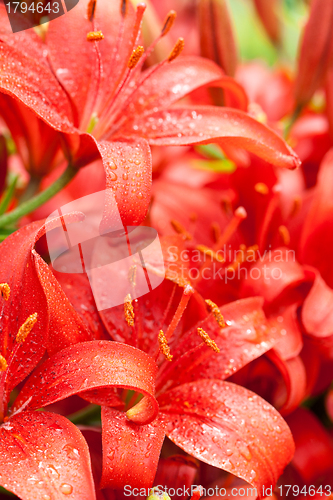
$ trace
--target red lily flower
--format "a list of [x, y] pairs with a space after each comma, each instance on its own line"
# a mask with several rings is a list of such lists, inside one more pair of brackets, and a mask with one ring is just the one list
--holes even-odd
[[[126, 325], [123, 307], [117, 307], [99, 312], [105, 326], [114, 340], [129, 343], [144, 350], [157, 360], [159, 367], [156, 379], [156, 396], [159, 406], [159, 418], [155, 420], [151, 409], [145, 399], [127, 411], [127, 416], [114, 409], [106, 408], [102, 409], [104, 463], [102, 485], [119, 489], [127, 485], [149, 488], [154, 478], [159, 453], [165, 432], [170, 439], [192, 456], [237, 475], [259, 488], [264, 484], [273, 484], [291, 455], [292, 446], [288, 432], [279, 414], [253, 394], [223, 380], [274, 345], [276, 338], [267, 327], [265, 318], [261, 310], [259, 298], [232, 303], [219, 310], [213, 303], [209, 303], [219, 323], [212, 313], [207, 316], [205, 304], [199, 296], [191, 296], [194, 290], [187, 284], [182, 291], [170, 282], [165, 283], [146, 296], [133, 302], [129, 299], [125, 305]], [[55, 273], [79, 313], [81, 304], [67, 287], [68, 275]], [[275, 447], [274, 438], [284, 452], [279, 456], [276, 470], [267, 451]], [[271, 465], [268, 469], [259, 459], [259, 448], [266, 447], [265, 456]], [[269, 446], [264, 431], [259, 433], [257, 425], [266, 426], [266, 421], [271, 429]], [[142, 414], [146, 415], [151, 414], [152, 424], [142, 425]], [[221, 330], [222, 315], [227, 319], [227, 327]], [[166, 358], [159, 362], [159, 345]], [[106, 275], [104, 283], [100, 283], [101, 287], [108, 286], [109, 279]], [[179, 296], [179, 303], [173, 315], [174, 304]], [[183, 315], [187, 303], [189, 308], [189, 315]], [[268, 420], [261, 422], [263, 410]], [[244, 435], [243, 425], [247, 426], [249, 433]], [[225, 439], [225, 443], [221, 449], [219, 439]], [[163, 429], [163, 434], [156, 434], [158, 429]], [[121, 441], [129, 445], [119, 447]], [[130, 424], [128, 418], [138, 425]]]
[[[181, 49], [180, 41], [167, 60], [142, 73], [141, 69], [145, 58], [140, 47], [136, 47], [144, 8], [140, 5], [135, 13], [129, 5], [120, 12], [115, 2], [107, 3], [101, 0], [91, 16], [92, 21], [87, 20], [85, 4], [81, 2], [63, 18], [51, 21], [45, 44], [33, 30], [10, 35], [2, 28], [1, 58], [7, 69], [1, 73], [0, 87], [4, 93], [19, 100], [57, 131], [61, 132], [71, 164], [78, 168], [101, 156], [104, 164], [107, 186], [113, 188], [124, 223], [143, 220], [150, 197], [151, 157], [148, 143], [159, 145], [204, 143], [216, 141], [247, 149], [277, 165], [295, 168], [298, 164], [298, 159], [283, 139], [242, 111], [234, 109], [213, 107], [173, 106], [175, 102], [200, 86], [206, 85], [223, 87], [235, 95], [241, 109], [246, 110], [247, 102], [243, 89], [210, 61], [192, 57], [175, 59]], [[87, 42], [87, 34], [95, 30], [103, 32], [104, 40]], [[161, 37], [168, 31], [173, 19], [173, 13], [162, 31]], [[141, 185], [130, 186], [127, 181], [134, 177]], [[127, 194], [123, 196], [123, 186]]]

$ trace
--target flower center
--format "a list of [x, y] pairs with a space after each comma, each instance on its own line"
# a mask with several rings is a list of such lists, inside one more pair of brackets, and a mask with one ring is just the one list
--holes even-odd
[[177, 41], [168, 58], [155, 66], [151, 70], [147, 70], [142, 78], [140, 76], [143, 65], [160, 39], [167, 35], [172, 27], [176, 17], [175, 11], [170, 11], [159, 35], [145, 52], [143, 47], [138, 44], [141, 33], [141, 27], [143, 16], [146, 6], [142, 4], [137, 5], [135, 22], [130, 37], [133, 41], [132, 52], [126, 65], [123, 60], [119, 62], [119, 53], [124, 43], [124, 37], [130, 36], [125, 31], [125, 21], [128, 8], [126, 0], [122, 0], [120, 8], [121, 19], [115, 49], [110, 63], [110, 67], [123, 63], [123, 68], [120, 75], [116, 80], [106, 99], [100, 95], [103, 72], [102, 61], [99, 44], [104, 38], [104, 34], [97, 29], [95, 17], [98, 6], [97, 0], [90, 0], [88, 7], [87, 15], [92, 24], [92, 30], [87, 35], [87, 40], [93, 43], [96, 56], [95, 61], [95, 70], [89, 94], [89, 99], [80, 125], [81, 129], [86, 130], [97, 138], [106, 140], [116, 132], [125, 121], [127, 116], [124, 112], [135, 98], [135, 94], [139, 87], [159, 68], [175, 59], [182, 52], [185, 41], [181, 38]]

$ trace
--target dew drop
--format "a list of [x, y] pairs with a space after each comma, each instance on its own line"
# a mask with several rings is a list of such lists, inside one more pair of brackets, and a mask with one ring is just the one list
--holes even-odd
[[60, 492], [64, 494], [65, 495], [70, 495], [72, 493], [73, 489], [73, 488], [70, 484], [62, 483], [60, 486]]

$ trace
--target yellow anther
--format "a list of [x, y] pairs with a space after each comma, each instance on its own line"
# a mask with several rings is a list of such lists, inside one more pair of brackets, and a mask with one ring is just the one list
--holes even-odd
[[216, 242], [218, 242], [221, 235], [221, 230], [220, 226], [217, 222], [213, 222], [211, 225], [211, 227], [215, 243]]
[[161, 329], [158, 335], [158, 339], [160, 350], [164, 356], [168, 361], [172, 361], [173, 356], [170, 353], [170, 349], [167, 342], [166, 337], [163, 331]]
[[236, 257], [234, 261], [227, 267], [227, 271], [232, 271], [238, 268], [240, 264], [244, 262], [246, 259], [247, 254], [246, 253], [246, 245], [242, 244], [241, 244], [239, 248], [240, 249], [236, 251]]
[[20, 328], [16, 336], [16, 342], [19, 343], [24, 342], [30, 332], [37, 321], [37, 317], [38, 317], [37, 313], [33, 313], [35, 314], [30, 315]]
[[256, 244], [247, 248], [246, 253], [246, 260], [248, 261], [252, 261], [252, 262], [256, 260], [256, 252], [257, 252], [259, 248], [257, 244]]
[[226, 326], [223, 316], [220, 311], [220, 310], [216, 304], [212, 301], [209, 299], [205, 300], [205, 301], [210, 311], [214, 316], [220, 328], [225, 328]]
[[138, 46], [133, 51], [128, 62], [128, 67], [129, 69], [133, 69], [137, 64], [141, 58], [144, 52], [144, 47], [142, 46]]
[[286, 226], [282, 225], [280, 226], [279, 226], [278, 230], [284, 244], [285, 246], [289, 245], [290, 241], [290, 234]]
[[89, 0], [88, 6], [87, 9], [87, 16], [90, 22], [91, 21], [94, 19], [94, 18], [96, 7], [97, 0]]
[[185, 240], [190, 240], [192, 239], [192, 235], [183, 227], [181, 223], [180, 223], [176, 220], [171, 220], [170, 222], [173, 228], [177, 233], [182, 235], [183, 236]]
[[256, 183], [254, 187], [255, 191], [263, 195], [267, 195], [269, 193], [269, 189], [267, 185], [265, 183], [259, 182], [260, 183]]
[[199, 335], [205, 344], [209, 347], [214, 351], [218, 353], [221, 351], [217, 345], [202, 328], [198, 328], [197, 331]]
[[204, 245], [197, 245], [196, 248], [198, 250], [203, 253], [203, 254], [208, 256], [217, 261], [222, 263], [225, 262], [225, 259], [216, 252], [208, 247]]
[[168, 34], [172, 27], [176, 18], [177, 13], [173, 10], [171, 10], [168, 14], [163, 27], [161, 31], [161, 36], [163, 37]]
[[92, 31], [87, 34], [87, 41], [93, 42], [94, 41], [99, 41], [104, 39], [104, 36], [102, 32], [100, 31]]
[[134, 311], [132, 303], [132, 299], [130, 294], [129, 294], [125, 297], [124, 304], [124, 309], [125, 319], [126, 321], [129, 326], [134, 326], [134, 320], [135, 314], [134, 316]]
[[0, 292], [3, 299], [4, 297], [4, 300], [8, 301], [10, 296], [10, 288], [8, 284], [6, 283], [1, 283], [0, 286]]
[[170, 62], [174, 60], [174, 59], [178, 57], [184, 48], [185, 43], [183, 38], [179, 38], [172, 50], [168, 58], [169, 63]]
[[128, 272], [128, 279], [131, 284], [135, 287], [136, 285], [136, 279], [137, 267], [138, 266], [135, 265], [131, 266]]
[[294, 199], [293, 204], [292, 211], [291, 209], [290, 217], [292, 217], [296, 215], [300, 210], [302, 205], [302, 201], [301, 197], [297, 196]]
[[0, 372], [6, 371], [7, 367], [8, 367], [6, 359], [0, 354]]

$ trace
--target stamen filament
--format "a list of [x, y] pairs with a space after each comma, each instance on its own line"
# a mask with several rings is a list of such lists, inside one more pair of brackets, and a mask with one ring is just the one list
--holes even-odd
[[209, 347], [214, 351], [218, 353], [221, 351], [217, 345], [202, 328], [198, 328], [197, 331], [199, 335], [205, 344]]
[[223, 246], [231, 237], [237, 229], [240, 223], [245, 219], [246, 219], [247, 215], [245, 208], [240, 206], [235, 210], [233, 218], [231, 220], [223, 232], [219, 240], [214, 249], [215, 250], [221, 249]]
[[186, 285], [184, 289], [182, 297], [179, 303], [176, 311], [169, 326], [165, 335], [167, 341], [169, 341], [177, 326], [183, 314], [190, 299], [192, 294], [194, 293], [194, 289], [189, 285]]

